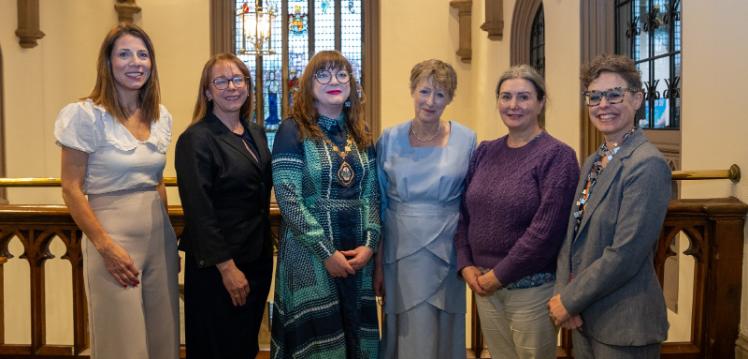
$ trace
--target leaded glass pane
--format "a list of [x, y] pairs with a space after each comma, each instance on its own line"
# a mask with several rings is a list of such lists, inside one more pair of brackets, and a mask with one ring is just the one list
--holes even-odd
[[[242, 37], [242, 24], [240, 18], [236, 17], [235, 28], [236, 32], [235, 45], [236, 52], [249, 68], [255, 87], [254, 93], [261, 98], [256, 102], [256, 113], [251, 120], [264, 125], [271, 146], [279, 124], [293, 104], [293, 95], [297, 91], [300, 77], [311, 56], [310, 49], [314, 52], [335, 49], [337, 44], [342, 52], [352, 63], [355, 75], [361, 84], [363, 27], [363, 0], [313, 0], [314, 16], [310, 16], [309, 0], [261, 0], [259, 3], [263, 10], [273, 10], [276, 16], [272, 23], [271, 54], [251, 55], [243, 53], [241, 49], [249, 50], [252, 44]], [[235, 0], [237, 14], [246, 6], [249, 11], [254, 11], [256, 0]], [[340, 21], [336, 23], [336, 10], [341, 13]], [[288, 17], [283, 18], [283, 8]], [[282, 26], [285, 19], [288, 27]], [[262, 66], [258, 66], [257, 61], [262, 61]], [[310, 44], [310, 38], [314, 38], [314, 43]], [[342, 36], [336, 40], [336, 33]], [[258, 75], [261, 81], [256, 81]]]
[[335, 0], [315, 0], [315, 7], [314, 25], [315, 33], [315, 53], [324, 50], [330, 50], [335, 48]]
[[637, 67], [642, 75], [643, 84], [645, 100], [643, 103], [642, 108], [637, 114], [638, 124], [640, 128], [649, 128], [649, 120], [650, 106], [649, 101], [646, 101], [646, 97], [650, 96], [647, 84], [647, 78], [646, 76], [649, 72], [649, 62], [638, 63]]
[[308, 31], [309, 26], [308, 21], [308, 12], [307, 1], [293, 0], [288, 0], [288, 7], [288, 82], [289, 96], [287, 100], [289, 107], [292, 107], [294, 94], [298, 91], [299, 80], [304, 68], [307, 63], [309, 58]]
[[652, 28], [654, 29], [654, 52], [651, 56], [656, 56], [670, 52], [670, 27], [664, 22], [668, 9], [667, 3], [670, 1], [662, 0], [655, 0], [650, 15], [650, 20], [652, 24]]
[[362, 11], [362, 0], [341, 0], [341, 52], [349, 61], [353, 68], [354, 75], [361, 84], [362, 52], [362, 26], [363, 22]]
[[544, 11], [541, 3], [541, 5], [536, 14], [532, 25], [530, 47], [530, 64], [542, 75], [544, 75], [545, 64], [544, 47]]
[[670, 72], [670, 57], [662, 57], [654, 61], [655, 68], [654, 66], [654, 83], [656, 86], [656, 92], [654, 92], [653, 107], [654, 111], [653, 118], [653, 128], [670, 128], [670, 105], [668, 99], [664, 98], [664, 94], [667, 89], [667, 85], [666, 80], [669, 80]]
[[646, 92], [642, 114], [643, 118], [639, 120], [640, 127], [658, 129], [677, 129], [680, 125], [680, 102], [681, 43], [680, 0], [616, 0], [616, 22], [617, 26], [616, 47], [618, 53], [630, 55], [640, 69]]
[[647, 8], [648, 1], [634, 1], [632, 7], [633, 11], [632, 18], [635, 23], [635, 33], [633, 47], [633, 54], [630, 56], [635, 60], [649, 57], [649, 27], [646, 26], [648, 13]]

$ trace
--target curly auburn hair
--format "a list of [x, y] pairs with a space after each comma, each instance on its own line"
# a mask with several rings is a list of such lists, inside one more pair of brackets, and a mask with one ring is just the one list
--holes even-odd
[[324, 135], [317, 123], [318, 113], [313, 92], [314, 76], [320, 70], [342, 69], [350, 73], [350, 94], [347, 100], [350, 104], [344, 107], [346, 125], [359, 148], [369, 148], [373, 143], [372, 135], [365, 121], [363, 107], [364, 102], [363, 93], [359, 91], [359, 85], [355, 77], [350, 63], [339, 51], [320, 51], [313, 56], [302, 73], [299, 84], [299, 91], [293, 96], [293, 105], [290, 112], [290, 117], [297, 123], [300, 133], [301, 139], [310, 138], [322, 139]]

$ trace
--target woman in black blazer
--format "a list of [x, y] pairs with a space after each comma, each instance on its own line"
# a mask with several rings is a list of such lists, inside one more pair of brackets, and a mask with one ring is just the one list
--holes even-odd
[[272, 267], [272, 243], [268, 213], [272, 182], [270, 154], [265, 133], [261, 127], [249, 121], [252, 105], [251, 81], [249, 72], [245, 65], [233, 54], [219, 54], [211, 58], [204, 67], [192, 124], [179, 138], [176, 149], [176, 166], [180, 195], [186, 221], [179, 248], [186, 252], [185, 285], [184, 296], [187, 358], [253, 358], [258, 351], [257, 338], [271, 281]]

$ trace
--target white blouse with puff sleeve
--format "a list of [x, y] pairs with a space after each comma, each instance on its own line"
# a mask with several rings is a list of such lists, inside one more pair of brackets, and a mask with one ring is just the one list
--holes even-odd
[[54, 136], [59, 145], [88, 153], [87, 171], [85, 176], [83, 192], [87, 194], [100, 194], [123, 190], [154, 188], [161, 181], [166, 160], [166, 154], [171, 138], [172, 117], [165, 107], [161, 104], [159, 120], [151, 123], [150, 136], [146, 141], [137, 140], [129, 130], [102, 107], [88, 99], [83, 101], [69, 104], [60, 111], [55, 122]]

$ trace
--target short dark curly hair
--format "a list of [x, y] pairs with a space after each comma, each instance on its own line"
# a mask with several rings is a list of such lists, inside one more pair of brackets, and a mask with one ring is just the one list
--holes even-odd
[[642, 82], [640, 73], [632, 59], [625, 56], [614, 54], [603, 54], [596, 57], [587, 65], [582, 67], [581, 76], [582, 85], [585, 89], [589, 87], [590, 83], [599, 77], [603, 73], [607, 72], [616, 74], [622, 77], [627, 83], [629, 88], [636, 89], [642, 89]]

